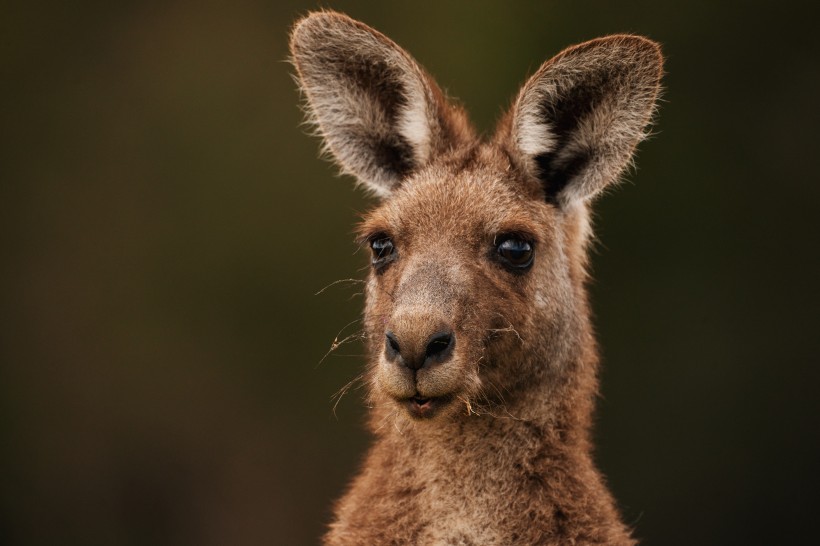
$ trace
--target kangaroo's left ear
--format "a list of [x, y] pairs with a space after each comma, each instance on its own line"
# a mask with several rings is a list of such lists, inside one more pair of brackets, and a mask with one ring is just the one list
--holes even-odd
[[638, 142], [642, 140], [653, 113], [660, 86], [663, 59], [658, 44], [645, 38], [629, 35], [615, 35], [590, 41], [567, 49], [542, 65], [523, 87], [506, 118], [502, 122], [497, 137], [519, 168], [542, 185], [548, 200], [562, 206], [589, 199], [618, 178], [628, 163]]

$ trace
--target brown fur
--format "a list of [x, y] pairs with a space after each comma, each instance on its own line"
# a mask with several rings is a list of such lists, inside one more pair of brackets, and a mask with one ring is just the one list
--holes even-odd
[[[341, 14], [320, 11], [302, 19], [294, 28], [290, 47], [311, 118], [340, 167], [385, 200], [361, 222], [362, 242], [390, 239], [395, 249], [389, 264], [374, 268], [367, 283], [365, 315], [371, 429], [376, 437], [361, 470], [340, 502], [324, 543], [329, 545], [430, 544], [474, 545], [515, 544], [634, 544], [591, 458], [590, 427], [597, 386], [597, 357], [585, 291], [589, 199], [619, 177], [650, 120], [658, 90], [662, 62], [657, 45], [643, 38], [623, 35], [599, 39], [568, 49], [543, 65], [523, 88], [493, 139], [482, 143], [474, 135], [461, 111], [448, 104], [435, 84], [402, 49], [381, 34]], [[497, 245], [511, 234], [532, 244], [536, 255], [530, 269], [514, 270], [500, 260]], [[452, 332], [452, 344], [438, 361], [427, 352], [432, 334]], [[411, 411], [413, 397], [436, 400], [438, 411], [427, 417]], [[391, 355], [387, 332], [398, 340], [399, 356]], [[425, 362], [417, 371], [406, 362]]]

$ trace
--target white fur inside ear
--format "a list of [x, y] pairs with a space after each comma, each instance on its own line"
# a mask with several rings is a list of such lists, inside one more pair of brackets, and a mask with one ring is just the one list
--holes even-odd
[[428, 101], [424, 89], [417, 85], [407, 85], [406, 89], [408, 105], [400, 111], [398, 122], [398, 131], [407, 141], [411, 147], [417, 164], [422, 165], [426, 163], [430, 157], [431, 149], [431, 133], [430, 124], [431, 114], [428, 110]]
[[522, 104], [515, 122], [514, 132], [518, 149], [530, 158], [553, 151], [556, 144], [556, 139], [551, 126], [540, 111], [541, 105], [535, 101], [529, 101]]
[[533, 158], [541, 154], [548, 153], [554, 149], [555, 140], [549, 123], [538, 121], [533, 117], [533, 120], [522, 119], [517, 132], [517, 144], [520, 150], [529, 157]]

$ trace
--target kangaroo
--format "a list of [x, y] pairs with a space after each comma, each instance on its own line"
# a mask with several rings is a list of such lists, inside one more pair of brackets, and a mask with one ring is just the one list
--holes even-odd
[[364, 331], [367, 355], [368, 425], [375, 437], [359, 472], [335, 508], [334, 518], [323, 539], [326, 545], [497, 545], [636, 544], [593, 461], [590, 429], [597, 390], [598, 360], [586, 292], [588, 243], [591, 236], [590, 201], [618, 179], [645, 134], [654, 112], [664, 62], [658, 44], [637, 35], [612, 35], [570, 47], [543, 64], [523, 86], [491, 138], [477, 137], [462, 109], [448, 100], [434, 81], [403, 49], [382, 34], [342, 14], [323, 10], [297, 21], [290, 37], [292, 60], [311, 122], [339, 167], [380, 200], [358, 226], [359, 242], [369, 248], [371, 267], [365, 287]]

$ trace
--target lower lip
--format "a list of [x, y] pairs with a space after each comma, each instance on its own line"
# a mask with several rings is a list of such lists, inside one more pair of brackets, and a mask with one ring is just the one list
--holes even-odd
[[418, 418], [430, 418], [443, 406], [449, 401], [449, 397], [423, 398], [413, 398], [402, 401], [412, 416]]

